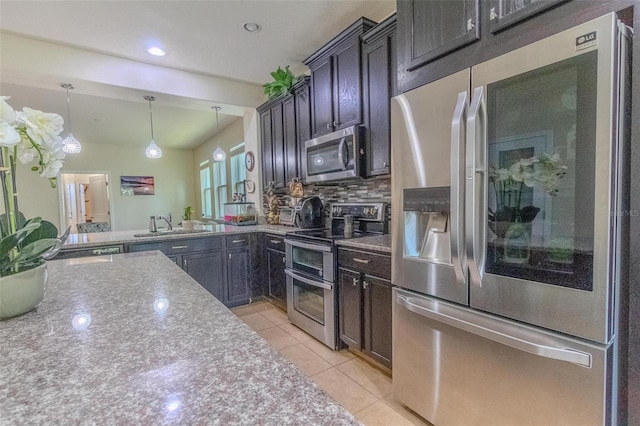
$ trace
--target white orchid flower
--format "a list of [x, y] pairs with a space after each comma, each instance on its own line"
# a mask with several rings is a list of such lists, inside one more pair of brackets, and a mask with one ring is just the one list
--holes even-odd
[[5, 101], [11, 98], [8, 96], [0, 96], [0, 119], [10, 125], [13, 125], [16, 119], [16, 114], [14, 109]]
[[25, 125], [27, 133], [37, 144], [44, 144], [49, 140], [59, 135], [63, 129], [64, 121], [60, 115], [52, 113], [47, 113], [26, 107], [22, 111], [17, 113], [17, 121]]
[[17, 130], [11, 125], [3, 119], [0, 123], [0, 146], [8, 147], [12, 147], [19, 143], [21, 139], [21, 136]]

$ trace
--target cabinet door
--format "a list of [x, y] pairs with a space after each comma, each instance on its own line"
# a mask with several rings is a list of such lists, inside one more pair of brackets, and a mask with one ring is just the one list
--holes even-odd
[[361, 321], [362, 307], [362, 296], [360, 280], [360, 274], [355, 272], [339, 268], [339, 312], [340, 336], [342, 341], [353, 348], [362, 349], [362, 325]]
[[222, 252], [210, 252], [206, 253], [186, 254], [182, 256], [182, 266], [185, 271], [201, 285], [215, 297], [219, 300], [223, 301], [223, 273]]
[[298, 176], [298, 155], [297, 146], [296, 121], [296, 115], [295, 100], [294, 96], [289, 96], [284, 101], [282, 105], [283, 117], [284, 152], [284, 181], [286, 185]]
[[279, 103], [271, 108], [272, 138], [273, 174], [273, 179], [275, 183], [275, 188], [284, 188], [286, 183], [285, 179], [284, 140], [284, 128], [282, 104]]
[[308, 83], [296, 90], [295, 95], [296, 121], [298, 144], [297, 142], [298, 154], [299, 176], [304, 180], [306, 177], [306, 168], [304, 148], [305, 141], [311, 139], [311, 90]]
[[390, 173], [390, 114], [391, 80], [390, 76], [391, 64], [391, 57], [390, 42], [388, 37], [384, 37], [364, 46], [363, 51], [364, 122], [366, 130], [366, 141], [367, 175], [368, 177]]
[[490, 7], [488, 11], [489, 15], [491, 32], [494, 33], [513, 25], [527, 18], [544, 10], [555, 6], [569, 0], [490, 0]]
[[360, 42], [358, 38], [355, 41], [346, 45], [334, 54], [333, 58], [334, 78], [333, 129], [337, 130], [362, 123], [361, 78], [361, 69], [360, 71], [361, 57]]
[[266, 188], [270, 182], [274, 181], [273, 151], [272, 148], [273, 143], [272, 128], [271, 110], [266, 110], [260, 114], [261, 149], [263, 180], [263, 184]]
[[327, 59], [316, 64], [311, 70], [312, 104], [312, 137], [316, 137], [333, 131], [333, 84], [332, 61], [330, 56]]
[[242, 303], [250, 298], [250, 293], [249, 272], [250, 256], [248, 248], [232, 249], [227, 250], [227, 261], [226, 268], [227, 272], [226, 293], [225, 303], [230, 305]]
[[363, 285], [365, 295], [364, 308], [364, 321], [365, 345], [364, 352], [373, 359], [379, 362], [386, 367], [391, 368], [392, 350], [392, 289], [390, 281], [364, 274]]
[[267, 249], [268, 283], [269, 287], [268, 292], [271, 297], [281, 302], [279, 306], [286, 308], [286, 285], [285, 264], [285, 254], [286, 253]]
[[404, 46], [401, 59], [406, 70], [411, 71], [439, 57], [447, 54], [469, 43], [479, 39], [479, 32], [477, 22], [479, 0], [457, 0], [453, 1], [431, 0], [399, 0], [397, 4], [398, 28], [400, 36], [399, 46]]

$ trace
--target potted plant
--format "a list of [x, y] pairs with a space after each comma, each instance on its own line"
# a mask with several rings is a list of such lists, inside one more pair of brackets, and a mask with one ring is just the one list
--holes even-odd
[[271, 73], [274, 81], [263, 85], [265, 95], [267, 95], [270, 100], [282, 95], [289, 93], [298, 80], [296, 76], [289, 70], [289, 66], [286, 66], [284, 70], [280, 67], [275, 71]]
[[194, 229], [194, 225], [192, 219], [191, 221], [192, 211], [192, 206], [188, 206], [184, 208], [184, 211], [182, 219], [182, 226], [183, 230], [185, 230], [190, 231]]
[[47, 278], [46, 260], [54, 256], [62, 246], [69, 229], [62, 238], [57, 237], [58, 230], [53, 224], [37, 217], [27, 220], [18, 209], [16, 178], [16, 163], [18, 159], [23, 165], [37, 160], [37, 166], [32, 166], [31, 170], [48, 179], [52, 188], [56, 188], [56, 176], [62, 166], [65, 155], [62, 149], [62, 140], [59, 136], [63, 128], [63, 119], [57, 114], [46, 113], [26, 107], [21, 111], [17, 112], [5, 101], [10, 98], [2, 96], [0, 100], [0, 179], [5, 210], [5, 214], [0, 215], [0, 319], [10, 318], [33, 310], [40, 304], [44, 297]]

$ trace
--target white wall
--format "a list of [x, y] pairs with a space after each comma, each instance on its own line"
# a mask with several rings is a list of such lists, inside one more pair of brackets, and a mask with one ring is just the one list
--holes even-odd
[[[130, 147], [100, 144], [83, 143], [81, 154], [67, 156], [62, 171], [67, 172], [93, 172], [108, 173], [110, 178], [111, 216], [113, 230], [147, 229], [150, 215], [173, 213], [173, 225], [181, 221], [183, 208], [188, 205], [195, 205], [195, 186], [193, 168], [193, 151], [163, 149], [163, 158], [154, 160], [144, 157], [144, 147]], [[19, 207], [26, 217], [41, 216], [60, 227], [58, 189], [52, 189], [47, 179], [41, 178], [27, 166], [19, 165], [17, 174]], [[146, 176], [155, 176], [155, 196], [120, 196], [120, 179], [121, 175]]]

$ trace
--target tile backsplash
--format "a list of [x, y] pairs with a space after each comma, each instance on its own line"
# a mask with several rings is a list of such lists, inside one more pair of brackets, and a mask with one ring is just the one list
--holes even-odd
[[[325, 217], [329, 215], [328, 207], [331, 203], [342, 202], [386, 202], [388, 206], [386, 216], [388, 221], [390, 217], [391, 197], [391, 179], [388, 177], [374, 178], [365, 180], [340, 182], [333, 184], [325, 184], [321, 185], [313, 184], [304, 185], [304, 196], [310, 196], [315, 195], [319, 196], [325, 207]], [[282, 206], [290, 205], [291, 197], [287, 194], [278, 196]], [[265, 201], [263, 201], [266, 212], [266, 197], [263, 197]]]

